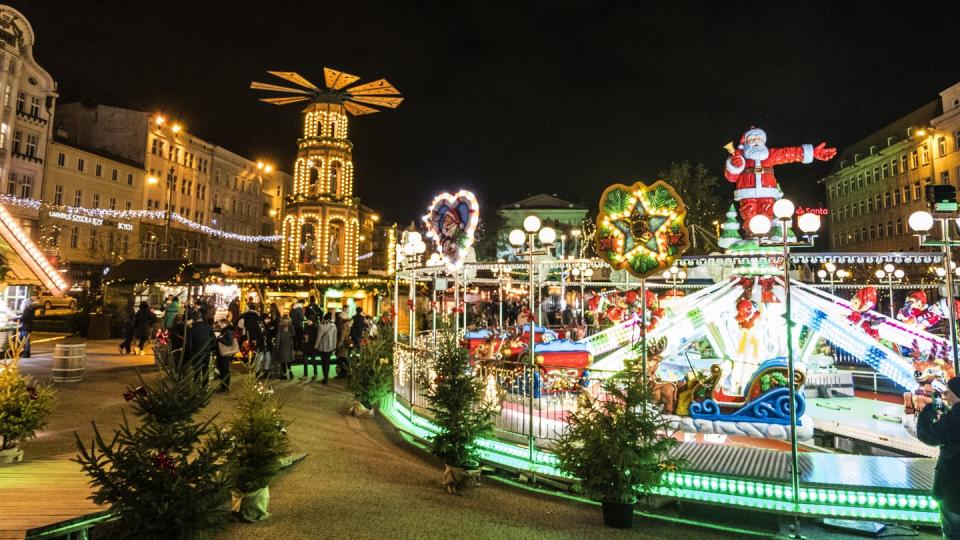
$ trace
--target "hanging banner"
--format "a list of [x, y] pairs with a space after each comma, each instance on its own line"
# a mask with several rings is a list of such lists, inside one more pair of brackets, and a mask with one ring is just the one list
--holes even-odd
[[427, 236], [432, 239], [436, 250], [449, 270], [454, 270], [460, 268], [465, 260], [467, 254], [474, 241], [474, 236], [479, 218], [479, 209], [477, 200], [473, 193], [465, 190], [460, 190], [456, 194], [444, 193], [437, 195], [431, 204], [427, 215], [423, 217], [427, 230]]

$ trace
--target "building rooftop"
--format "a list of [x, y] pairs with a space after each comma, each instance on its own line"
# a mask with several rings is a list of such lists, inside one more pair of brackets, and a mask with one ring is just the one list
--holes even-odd
[[931, 119], [941, 114], [941, 100], [938, 98], [901, 117], [884, 127], [844, 149], [834, 161], [834, 166], [830, 172], [830, 176], [842, 170], [841, 163], [848, 167], [854, 165], [855, 157], [859, 154], [860, 159], [871, 156], [871, 148], [876, 147], [881, 150], [908, 138], [910, 127], [929, 126]]
[[537, 194], [504, 206], [501, 208], [502, 210], [523, 209], [569, 209], [586, 210], [586, 207], [561, 199], [554, 194]]

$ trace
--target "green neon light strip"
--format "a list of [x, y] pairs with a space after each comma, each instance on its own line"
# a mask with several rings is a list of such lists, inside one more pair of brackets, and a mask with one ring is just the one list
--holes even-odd
[[[888, 520], [914, 523], [939, 524], [940, 520], [937, 502], [927, 495], [820, 488], [801, 488], [799, 512], [806, 515]], [[717, 504], [772, 510], [785, 513], [793, 513], [792, 490], [788, 485], [769, 482], [730, 478], [697, 473], [671, 472], [664, 475], [664, 484], [653, 492], [660, 495]], [[481, 457], [487, 461], [515, 469], [532, 471], [536, 473], [569, 479], [569, 476], [557, 469], [555, 456], [547, 452], [537, 450], [533, 464], [528, 459], [528, 449], [494, 439], [484, 438], [479, 441]], [[428, 439], [439, 430], [431, 421], [416, 415], [411, 416], [408, 408], [389, 398], [383, 404], [381, 411], [387, 419], [397, 427], [421, 439]]]

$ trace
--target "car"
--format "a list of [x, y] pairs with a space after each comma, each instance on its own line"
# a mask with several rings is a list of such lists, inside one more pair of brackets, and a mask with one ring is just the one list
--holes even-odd
[[66, 295], [61, 297], [54, 296], [48, 291], [44, 290], [38, 294], [37, 305], [41, 307], [45, 312], [56, 308], [67, 308], [74, 312], [77, 308], [77, 302], [75, 298]]

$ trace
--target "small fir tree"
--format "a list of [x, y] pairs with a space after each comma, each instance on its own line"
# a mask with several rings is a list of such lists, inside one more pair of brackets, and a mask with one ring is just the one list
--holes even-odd
[[148, 383], [140, 376], [140, 386], [124, 391], [125, 400], [132, 401], [134, 414], [141, 422], [139, 426], [132, 427], [124, 411], [122, 423], [107, 442], [94, 422], [94, 439], [87, 448], [75, 432], [79, 454], [76, 460], [90, 477], [96, 491], [91, 499], [99, 504], [108, 504], [116, 520], [111, 523], [111, 535], [119, 538], [184, 539], [201, 537], [223, 526], [229, 520], [230, 478], [225, 470], [229, 441], [215, 421], [216, 416], [198, 422], [193, 418], [210, 403], [212, 391], [193, 368], [168, 364], [160, 367], [159, 377]]
[[393, 376], [393, 329], [390, 325], [382, 327], [376, 337], [366, 339], [362, 344], [358, 356], [348, 372], [347, 386], [357, 400], [366, 408], [371, 409], [392, 390]]
[[670, 435], [671, 429], [652, 399], [651, 388], [638, 372], [624, 371], [603, 381], [600, 399], [573, 412], [568, 418], [568, 426], [557, 442], [555, 451], [561, 470], [580, 479], [583, 492], [596, 500], [617, 503], [634, 503], [638, 494], [649, 494], [651, 490], [660, 484], [662, 475], [681, 466], [682, 461], [670, 455], [670, 451], [679, 443]]
[[240, 380], [238, 397], [236, 399], [236, 413], [229, 423], [229, 437], [231, 444], [227, 457], [230, 475], [237, 490], [242, 493], [250, 493], [265, 487], [281, 470], [282, 458], [289, 453], [290, 447], [285, 428], [289, 423], [281, 416], [281, 406], [272, 388], [248, 374]]
[[734, 204], [731, 204], [725, 215], [727, 217], [721, 226], [722, 230], [721, 235], [718, 241], [718, 245], [724, 249], [728, 248], [736, 242], [743, 239], [739, 231], [740, 227], [737, 217], [737, 212]]
[[467, 350], [461, 347], [452, 333], [444, 333], [438, 338], [434, 367], [436, 378], [425, 396], [440, 432], [431, 439], [431, 450], [433, 454], [443, 459], [447, 465], [463, 468], [478, 460], [476, 442], [478, 438], [491, 433], [493, 428], [494, 405], [484, 399], [485, 382], [472, 372]]
[[19, 356], [23, 343], [16, 337], [11, 337], [11, 350], [14, 351], [13, 357], [4, 359], [0, 364], [0, 450], [10, 450], [16, 448], [19, 443], [34, 437], [37, 430], [42, 429], [46, 424], [50, 414], [56, 405], [55, 393], [50, 385], [38, 385], [31, 376], [20, 371]]

